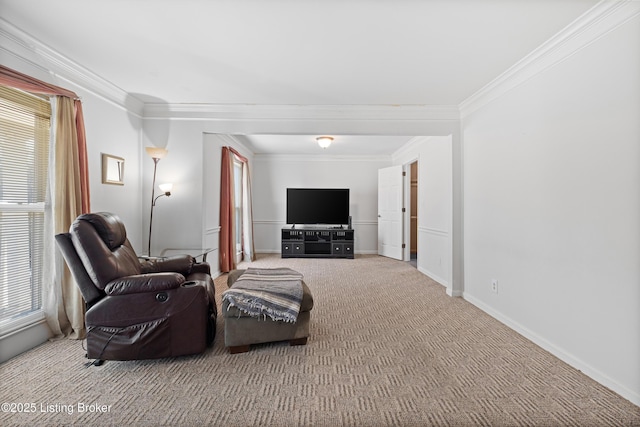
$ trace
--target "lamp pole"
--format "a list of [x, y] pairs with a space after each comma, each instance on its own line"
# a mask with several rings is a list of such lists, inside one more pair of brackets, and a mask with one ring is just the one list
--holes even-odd
[[150, 219], [149, 228], [148, 245], [148, 249], [147, 254], [150, 258], [151, 254], [151, 239], [152, 231], [153, 211], [155, 204], [155, 183], [156, 179], [157, 163], [159, 162], [160, 158], [153, 157], [154, 165], [153, 179], [152, 186], [151, 200]]
[[[145, 147], [147, 154], [153, 159], [154, 163], [153, 180], [152, 185], [150, 218], [149, 227], [148, 246], [147, 255], [151, 257], [151, 237], [152, 231], [153, 211], [155, 203], [155, 187], [156, 177], [157, 165], [161, 158], [163, 158], [169, 152], [166, 149], [157, 147]], [[166, 192], [165, 191], [165, 195], [169, 195], [171, 193]]]

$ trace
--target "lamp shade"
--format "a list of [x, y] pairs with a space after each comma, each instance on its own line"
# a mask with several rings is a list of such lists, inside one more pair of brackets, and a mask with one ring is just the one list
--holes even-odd
[[321, 148], [328, 148], [331, 144], [333, 140], [333, 138], [328, 136], [319, 136], [321, 137], [317, 137], [316, 140]]
[[160, 190], [164, 193], [170, 193], [172, 189], [172, 183], [164, 183], [159, 185]]
[[166, 156], [166, 155], [169, 151], [163, 148], [153, 147], [145, 147], [147, 154], [151, 157], [155, 159], [161, 159]]

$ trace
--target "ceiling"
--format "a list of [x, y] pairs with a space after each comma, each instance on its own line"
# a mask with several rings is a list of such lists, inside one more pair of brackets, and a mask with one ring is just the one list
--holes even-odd
[[[182, 104], [329, 106], [451, 106], [458, 105], [596, 4], [596, 0], [152, 0], [121, 0], [99, 1], [75, 0], [0, 0], [0, 16], [12, 25], [143, 102]], [[269, 136], [249, 136], [247, 142], [255, 152], [288, 152], [294, 147], [304, 147], [302, 138]], [[372, 154], [389, 154], [412, 137], [408, 135], [402, 142], [397, 138], [369, 137], [369, 141], [357, 141]], [[354, 151], [345, 141], [357, 136], [344, 137], [342, 147], [338, 136], [332, 147], [338, 155]], [[309, 147], [317, 149], [310, 135]]]
[[324, 149], [319, 146], [316, 140], [317, 135], [245, 135], [237, 137], [255, 154], [281, 154], [302, 155], [307, 154], [324, 155], [361, 156], [365, 155], [372, 156], [387, 156], [396, 151], [413, 139], [412, 136], [352, 135], [333, 135], [334, 140], [329, 148]]

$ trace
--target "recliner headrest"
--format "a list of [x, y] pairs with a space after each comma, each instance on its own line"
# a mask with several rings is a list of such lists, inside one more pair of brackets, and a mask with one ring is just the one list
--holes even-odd
[[115, 249], [123, 245], [126, 240], [126, 232], [124, 224], [119, 217], [115, 214], [107, 212], [99, 212], [95, 213], [89, 213], [80, 215], [75, 221], [85, 221], [90, 223], [107, 246], [111, 250]]

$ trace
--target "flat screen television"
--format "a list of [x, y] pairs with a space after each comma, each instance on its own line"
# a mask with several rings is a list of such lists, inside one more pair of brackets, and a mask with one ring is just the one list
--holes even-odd
[[309, 188], [287, 188], [287, 209], [286, 216], [287, 224], [327, 224], [344, 225], [349, 223], [349, 189], [331, 189]]

